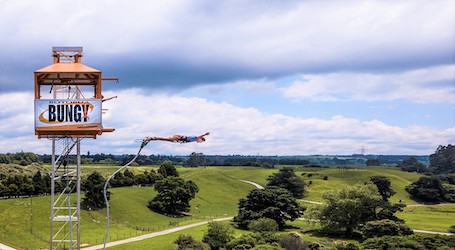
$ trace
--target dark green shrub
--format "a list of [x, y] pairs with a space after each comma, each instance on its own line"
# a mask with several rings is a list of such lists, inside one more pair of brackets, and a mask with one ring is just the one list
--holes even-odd
[[389, 249], [412, 250], [427, 250], [424, 246], [416, 241], [408, 237], [398, 236], [386, 236], [382, 237], [376, 238], [371, 238], [366, 240], [362, 243], [362, 247], [366, 250]]
[[283, 236], [281, 238], [279, 242], [280, 246], [286, 249], [287, 250], [304, 250], [308, 248], [308, 242], [304, 241], [298, 234], [294, 233], [290, 233]]
[[405, 225], [391, 220], [385, 219], [386, 220], [371, 221], [367, 222], [361, 229], [361, 233], [364, 239], [369, 238], [387, 236], [400, 236], [409, 235], [413, 234], [413, 230]]
[[268, 218], [259, 218], [259, 219], [252, 221], [248, 224], [248, 228], [250, 231], [263, 233], [264, 232], [275, 232], [279, 230], [279, 229], [278, 225], [275, 220]]
[[178, 245], [177, 248], [177, 250], [206, 250], [210, 249], [209, 246], [201, 242], [197, 241], [190, 235], [179, 235], [179, 237], [173, 242]]

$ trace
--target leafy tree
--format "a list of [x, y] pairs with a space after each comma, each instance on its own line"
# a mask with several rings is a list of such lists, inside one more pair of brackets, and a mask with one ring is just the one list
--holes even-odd
[[185, 162], [185, 166], [192, 167], [197, 167], [205, 164], [206, 159], [203, 153], [198, 153], [194, 152], [189, 155], [189, 159]]
[[344, 232], [345, 236], [350, 237], [355, 229], [369, 221], [378, 219], [378, 215], [377, 213], [383, 201], [375, 185], [371, 184], [358, 184], [356, 185], [343, 188], [338, 191], [329, 191], [324, 193], [323, 197], [325, 201], [323, 205], [311, 208], [308, 213], [308, 216], [319, 220], [322, 227], [322, 231], [329, 233], [333, 233]]
[[155, 189], [158, 193], [153, 199], [149, 201], [147, 207], [154, 211], [161, 213], [170, 214], [180, 214], [183, 212], [188, 212], [190, 208], [189, 201], [194, 198], [196, 194], [199, 190], [196, 184], [190, 180], [191, 181], [186, 181], [179, 177], [170, 176], [161, 180], [156, 182]]
[[210, 249], [209, 246], [201, 242], [197, 241], [190, 235], [179, 235], [179, 237], [173, 242], [178, 245], [177, 248], [177, 250], [206, 250]]
[[158, 170], [158, 173], [162, 175], [165, 178], [171, 176], [178, 177], [179, 175], [177, 170], [174, 165], [171, 161], [165, 160], [160, 166]]
[[247, 233], [248, 234], [243, 234], [233, 239], [228, 243], [226, 245], [226, 249], [239, 250], [250, 249], [257, 245], [258, 241], [254, 236], [255, 235], [251, 234]]
[[380, 162], [378, 158], [369, 158], [368, 160], [367, 158], [366, 165], [367, 166], [379, 166], [380, 164]]
[[9, 192], [9, 196], [18, 196], [19, 194], [19, 188], [16, 184], [12, 183], [13, 184], [9, 184], [7, 188], [8, 188]]
[[[86, 180], [82, 182], [81, 188], [85, 191], [85, 197], [83, 198], [82, 205], [87, 209], [91, 209], [95, 210], [103, 208], [107, 205], [106, 204], [103, 193], [104, 189], [105, 179], [100, 173], [95, 171], [88, 176]], [[108, 190], [107, 195], [108, 201], [110, 198], [110, 193]]]
[[259, 219], [252, 221], [248, 224], [248, 228], [250, 231], [262, 233], [271, 232], [275, 232], [279, 230], [278, 224], [277, 224], [275, 220], [268, 218], [259, 218]]
[[123, 174], [123, 185], [126, 186], [130, 186], [134, 185], [135, 181], [135, 176], [133, 172], [127, 169], [126, 168]]
[[204, 235], [202, 241], [208, 244], [212, 250], [217, 250], [221, 248], [225, 247], [226, 244], [233, 239], [234, 229], [229, 226], [231, 225], [225, 224], [221, 222], [216, 221], [212, 221], [208, 223], [208, 227], [207, 231]]
[[0, 183], [0, 197], [7, 196], [10, 194], [10, 191], [8, 187], [1, 182]]
[[304, 241], [298, 234], [294, 233], [288, 233], [290, 234], [283, 235], [280, 240], [279, 242], [280, 246], [287, 250], [304, 250], [308, 248], [308, 242]]
[[119, 172], [111, 179], [110, 184], [113, 187], [120, 187], [125, 186], [124, 180], [125, 178], [123, 172]]
[[291, 192], [294, 197], [297, 198], [302, 198], [305, 192], [304, 188], [305, 184], [302, 178], [296, 175], [293, 168], [287, 167], [285, 167], [280, 169], [278, 173], [275, 173], [267, 178], [268, 182], [267, 186], [275, 186], [280, 187], [286, 189]]
[[32, 183], [30, 182], [25, 182], [27, 183], [23, 183], [20, 187], [20, 191], [19, 191], [21, 195], [29, 195], [29, 196], [33, 194], [34, 194], [34, 187]]
[[417, 250], [428, 249], [452, 249], [455, 244], [455, 237], [451, 236], [437, 235], [409, 235], [407, 236], [387, 236], [375, 238], [370, 238], [361, 243], [364, 249], [413, 249]]
[[8, 164], [12, 162], [11, 161], [10, 157], [6, 154], [0, 154], [0, 163], [4, 163]]
[[13, 156], [12, 162], [20, 165], [25, 166], [29, 165], [34, 162], [39, 162], [39, 158], [36, 154], [29, 152], [19, 152], [12, 155], [12, 158]]
[[388, 201], [388, 199], [396, 193], [391, 187], [391, 185], [390, 181], [387, 177], [383, 176], [374, 176], [370, 178], [370, 181], [374, 184], [375, 184], [378, 189], [378, 190], [384, 201]]
[[288, 190], [273, 186], [269, 186], [264, 189], [254, 189], [244, 198], [240, 199], [239, 204], [239, 210], [238, 215], [233, 219], [240, 227], [245, 228], [252, 222], [260, 218], [269, 218], [275, 220], [279, 227], [279, 228], [283, 228], [287, 219], [292, 221], [298, 218], [303, 212], [304, 208], [299, 205], [296, 200]]
[[414, 172], [427, 172], [428, 170], [427, 166], [420, 162], [414, 157], [410, 157], [401, 161], [398, 165], [403, 171]]
[[34, 194], [43, 194], [49, 192], [49, 190], [47, 190], [47, 187], [46, 182], [42, 175], [40, 171], [38, 170], [32, 178], [32, 182], [34, 187]]
[[444, 173], [455, 173], [455, 145], [450, 144], [446, 146], [439, 146], [434, 154], [430, 155], [429, 160], [430, 158], [430, 166], [429, 166], [433, 173], [439, 174]]
[[433, 176], [422, 176], [419, 180], [406, 187], [405, 190], [415, 199], [420, 200], [424, 202], [440, 202], [444, 201], [444, 197], [445, 193], [441, 181], [437, 177]]
[[410, 235], [414, 233], [412, 229], [401, 223], [391, 220], [386, 219], [384, 220], [370, 221], [365, 224], [361, 229], [361, 233], [364, 239], [376, 237], [380, 237], [388, 235], [389, 236], [399, 236]]

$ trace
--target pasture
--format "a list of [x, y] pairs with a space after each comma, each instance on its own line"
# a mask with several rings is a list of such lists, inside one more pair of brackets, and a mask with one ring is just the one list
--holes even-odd
[[[187, 180], [192, 180], [197, 184], [200, 190], [191, 202], [190, 215], [182, 218], [172, 218], [152, 212], [146, 206], [147, 202], [157, 194], [152, 187], [133, 187], [111, 188], [110, 215], [111, 219], [110, 236], [109, 241], [113, 241], [216, 218], [236, 216], [239, 199], [245, 197], [255, 186], [239, 181], [244, 180], [252, 181], [264, 186], [267, 184], [267, 177], [278, 171], [278, 167], [273, 169], [266, 169], [251, 167], [212, 167], [186, 168], [178, 167], [179, 175]], [[50, 199], [49, 195], [40, 197], [0, 200], [0, 242], [10, 245], [19, 249], [38, 249], [48, 247]], [[328, 168], [311, 168], [295, 167], [296, 174], [302, 177], [309, 186], [305, 187], [308, 193], [304, 199], [323, 202], [322, 195], [325, 191], [359, 183], [367, 182], [371, 176], [385, 176], [390, 179], [392, 187], [396, 192], [390, 201], [416, 205], [403, 188], [419, 178], [419, 174], [403, 172], [395, 168], [383, 167], [374, 167], [342, 170], [336, 167]], [[400, 218], [405, 219], [408, 225], [414, 229], [440, 231], [445, 233], [453, 223], [450, 219], [455, 217], [455, 206], [451, 205], [427, 207], [407, 207], [404, 212], [397, 214]], [[83, 246], [102, 244], [105, 232], [105, 209], [97, 211], [81, 211], [81, 239]], [[192, 234], [197, 240], [201, 239], [206, 226], [201, 226], [183, 231], [146, 240], [140, 242], [127, 244], [115, 249], [141, 249], [142, 247], [150, 249], [176, 249], [172, 242], [181, 234]], [[301, 221], [290, 222], [293, 230], [303, 233], [305, 237], [313, 240], [318, 237], [305, 233], [317, 227], [317, 224], [311, 224]], [[103, 166], [83, 166], [82, 171], [84, 176], [96, 170], [106, 177], [117, 169], [117, 167]], [[155, 166], [128, 168], [136, 174], [146, 170], [157, 169]]]

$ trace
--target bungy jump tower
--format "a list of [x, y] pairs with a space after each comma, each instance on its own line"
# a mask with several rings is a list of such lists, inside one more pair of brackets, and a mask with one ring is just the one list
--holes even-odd
[[102, 80], [119, 80], [112, 77], [102, 77], [102, 72], [81, 63], [82, 53], [82, 47], [52, 47], [53, 64], [38, 70], [34, 72], [35, 114], [35, 134], [39, 139], [48, 138], [52, 144], [51, 173], [50, 242], [50, 249], [80, 249], [80, 238], [81, 180], [80, 169], [81, 159], [80, 155], [81, 147], [80, 141], [84, 138], [90, 138], [95, 139], [104, 132], [113, 132], [114, 128], [104, 128], [102, 124], [102, 115], [105, 111], [102, 107], [102, 102], [113, 98], [103, 99], [102, 90]]

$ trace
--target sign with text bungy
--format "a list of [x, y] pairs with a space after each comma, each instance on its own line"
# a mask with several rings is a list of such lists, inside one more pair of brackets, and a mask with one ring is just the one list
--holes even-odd
[[97, 99], [35, 99], [35, 128], [46, 128], [57, 129], [62, 128], [72, 130], [82, 130], [96, 126], [101, 126], [102, 101]]

